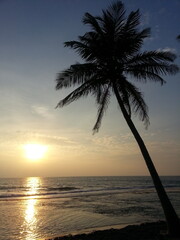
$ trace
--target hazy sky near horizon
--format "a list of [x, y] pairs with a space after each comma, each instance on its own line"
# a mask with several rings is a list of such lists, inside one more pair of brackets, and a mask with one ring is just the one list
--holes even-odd
[[[89, 28], [83, 25], [81, 20], [86, 11], [94, 15], [99, 15], [102, 9], [107, 7], [112, 1], [105, 0], [0, 0], [0, 27], [1, 31], [0, 46], [0, 177], [51, 176], [138, 175], [149, 175], [140, 152], [118, 108], [116, 101], [112, 99], [107, 112], [103, 120], [100, 132], [92, 136], [92, 129], [96, 119], [97, 111], [94, 99], [89, 97], [81, 100], [61, 109], [55, 109], [56, 104], [70, 91], [55, 91], [55, 84], [56, 74], [72, 64], [81, 60], [72, 50], [63, 47], [63, 41], [76, 40], [78, 35], [84, 34]], [[135, 123], [147, 146], [160, 175], [180, 175], [180, 110], [179, 106], [180, 100], [179, 90], [180, 86], [180, 73], [175, 76], [169, 76], [164, 79], [168, 82], [163, 86], [153, 83], [137, 85], [144, 92], [145, 100], [149, 107], [150, 127], [145, 131], [143, 123], [134, 118]], [[142, 16], [141, 27], [151, 27], [151, 37], [145, 41], [143, 50], [170, 49], [177, 54], [176, 64], [180, 65], [180, 43], [175, 39], [180, 33], [179, 25], [180, 21], [180, 0], [145, 0], [128, 0], [124, 1], [128, 13], [139, 8]], [[29, 161], [24, 153], [23, 146], [29, 143], [36, 143], [48, 146], [47, 151], [43, 158], [37, 161]]]

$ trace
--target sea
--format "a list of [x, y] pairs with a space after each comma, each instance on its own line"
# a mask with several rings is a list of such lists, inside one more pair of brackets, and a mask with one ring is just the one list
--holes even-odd
[[[49, 238], [67, 234], [77, 233], [78, 231], [85, 232], [89, 230], [129, 225], [130, 224], [139, 224], [143, 222], [151, 222], [165, 219], [162, 209], [150, 177], [127, 177], [115, 176], [113, 177], [67, 177], [45, 178], [38, 177], [18, 178], [0, 178], [0, 240], [33, 240]], [[167, 177], [163, 176], [161, 179], [169, 197], [178, 215], [180, 216], [180, 176]]]

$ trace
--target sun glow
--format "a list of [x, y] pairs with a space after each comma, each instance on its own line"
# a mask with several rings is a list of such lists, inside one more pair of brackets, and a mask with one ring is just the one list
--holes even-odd
[[25, 146], [24, 144], [24, 149], [26, 158], [32, 160], [36, 160], [40, 159], [44, 157], [46, 152], [47, 152], [47, 146], [39, 144], [26, 144]]

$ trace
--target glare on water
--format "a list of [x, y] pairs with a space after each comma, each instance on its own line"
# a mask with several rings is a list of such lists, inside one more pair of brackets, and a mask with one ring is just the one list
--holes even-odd
[[[31, 240], [36, 239], [37, 220], [37, 206], [36, 208], [37, 202], [38, 200], [36, 199], [32, 196], [29, 197], [29, 198], [25, 200], [26, 202], [26, 207], [24, 211], [24, 221], [22, 226], [22, 230], [23, 229], [21, 233], [26, 236], [25, 239], [27, 240]], [[27, 178], [26, 182], [27, 186], [29, 189], [27, 193], [29, 195], [37, 194], [38, 193], [38, 189], [40, 185], [41, 181], [41, 179], [37, 177], [30, 177], [32, 178]]]

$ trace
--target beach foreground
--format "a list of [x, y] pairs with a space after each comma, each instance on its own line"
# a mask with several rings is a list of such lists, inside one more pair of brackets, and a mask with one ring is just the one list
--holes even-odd
[[100, 230], [94, 231], [90, 233], [83, 234], [67, 235], [59, 237], [51, 238], [52, 239], [48, 238], [45, 240], [166, 240], [171, 239], [166, 235], [167, 229], [166, 223], [163, 221], [158, 221], [160, 222], [146, 223], [139, 225], [130, 225], [121, 229], [113, 229], [115, 228], [104, 230]]
[[[79, 235], [84, 233], [93, 239], [99, 234], [103, 236], [110, 235], [111, 240], [117, 231], [103, 232], [89, 236], [89, 232], [111, 229], [121, 229], [128, 226], [143, 223], [152, 223], [159, 220], [164, 221], [164, 217], [162, 208], [159, 202], [150, 177], [78, 177], [56, 178], [41, 178], [36, 177], [32, 178], [17, 178], [12, 179], [0, 178], [0, 217], [0, 240], [23, 240], [52, 239], [66, 234]], [[180, 193], [180, 177], [162, 177], [163, 181], [174, 204], [180, 217]], [[118, 235], [129, 233], [130, 230], [126, 229], [122, 231], [118, 231]], [[137, 233], [131, 233], [135, 236], [128, 238], [134, 239]], [[99, 235], [96, 239], [100, 238]]]

